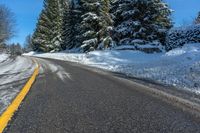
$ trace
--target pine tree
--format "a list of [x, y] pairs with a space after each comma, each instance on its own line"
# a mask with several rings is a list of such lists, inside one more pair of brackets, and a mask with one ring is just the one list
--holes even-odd
[[24, 46], [24, 50], [25, 52], [29, 52], [33, 50], [32, 39], [32, 35], [30, 34], [26, 36]]
[[50, 21], [49, 19], [48, 19], [46, 10], [43, 9], [40, 15], [38, 22], [36, 26], [36, 29], [33, 35], [32, 41], [33, 43], [33, 50], [36, 51], [42, 52], [46, 52], [50, 51], [49, 47], [50, 41], [49, 36], [50, 36], [49, 27], [48, 29]]
[[62, 27], [62, 6], [60, 2], [60, 0], [52, 0], [52, 9], [49, 10], [52, 11], [52, 18], [54, 18], [52, 22], [54, 26], [52, 27], [52, 31], [53, 31], [51, 44], [53, 44], [55, 52], [56, 51], [62, 50], [61, 49], [61, 43], [62, 39], [61, 41]]
[[195, 20], [195, 24], [200, 24], [200, 13], [199, 11], [197, 18]]
[[62, 41], [61, 46], [63, 50], [69, 49], [68, 47], [70, 43], [71, 33], [71, 23], [70, 25], [71, 20], [70, 11], [71, 13], [69, 2], [65, 2], [64, 5], [65, 3], [65, 7], [63, 11], [63, 16], [62, 31]]
[[80, 47], [81, 43], [80, 36], [81, 32], [80, 34], [81, 17], [81, 13], [82, 15], [81, 9], [79, 5], [79, 3], [80, 2], [72, 0], [74, 1], [70, 1], [66, 2], [66, 4], [63, 17], [63, 22], [62, 43], [62, 48], [65, 49], [69, 49], [76, 48]]
[[71, 26], [72, 36], [71, 40], [73, 48], [78, 48], [79, 50], [81, 46], [83, 41], [82, 35], [83, 31], [81, 30], [82, 22], [81, 24], [82, 18], [81, 16], [83, 15], [83, 7], [81, 7], [80, 2], [80, 0], [73, 0], [71, 14], [72, 19], [71, 20]]
[[33, 36], [33, 42], [35, 46], [36, 50], [46, 52], [53, 51], [57, 51], [61, 50], [61, 46], [62, 22], [62, 14], [61, 1], [59, 0], [44, 0], [44, 8], [41, 13], [38, 21], [36, 29]]
[[95, 50], [96, 49], [100, 47], [99, 43], [100, 44], [104, 42], [106, 38], [109, 38], [109, 28], [112, 24], [112, 21], [109, 14], [109, 1], [107, 0], [81, 0], [80, 3], [80, 4], [83, 14], [81, 17], [82, 19], [81, 23], [80, 32], [82, 34], [79, 38], [82, 42], [81, 47], [83, 51]]
[[111, 11], [114, 21], [114, 28], [112, 34], [113, 39], [119, 44], [117, 45], [127, 44], [132, 45], [139, 44], [143, 44], [157, 40], [162, 43], [164, 43], [165, 35], [165, 31], [171, 27], [172, 25], [170, 17], [171, 13], [171, 11], [168, 7], [168, 5], [160, 0], [115, 0], [110, 4], [112, 4]]
[[[99, 46], [97, 47], [101, 49], [104, 48], [111, 47], [112, 43], [111, 45], [112, 41], [111, 34], [110, 34], [113, 27], [112, 28], [113, 24], [113, 21], [110, 14], [110, 0], [102, 0], [102, 13], [101, 11], [102, 20], [101, 19], [102, 23], [102, 27], [99, 33], [101, 34], [99, 35], [102, 35], [100, 39], [100, 42], [103, 44]], [[103, 19], [105, 21], [102, 21]]]

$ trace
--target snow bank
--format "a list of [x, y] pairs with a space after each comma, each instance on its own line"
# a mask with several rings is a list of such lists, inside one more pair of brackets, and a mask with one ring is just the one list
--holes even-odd
[[6, 60], [9, 56], [8, 54], [0, 54], [0, 63]]
[[109, 50], [105, 51], [96, 51], [85, 54], [60, 53], [55, 53], [35, 54], [37, 53], [28, 54], [26, 55], [31, 55], [39, 57], [51, 58], [56, 59], [69, 61], [81, 63], [87, 65], [104, 69], [109, 70], [115, 72], [120, 72], [130, 76], [134, 76], [134, 77], [151, 79], [161, 83], [174, 86], [178, 88], [188, 90], [200, 94], [200, 44], [188, 44], [183, 47], [175, 49], [165, 53], [160, 53], [148, 54], [138, 51]]
[[10, 58], [9, 55], [5, 54], [0, 54], [0, 114], [1, 114], [16, 96], [20, 90], [24, 85], [33, 72], [35, 67], [36, 67], [34, 63], [29, 59], [22, 57]]

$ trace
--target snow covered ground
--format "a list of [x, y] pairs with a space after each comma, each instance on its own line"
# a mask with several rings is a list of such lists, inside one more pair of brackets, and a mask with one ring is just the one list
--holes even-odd
[[40, 54], [32, 52], [24, 55], [41, 57], [50, 58], [68, 61], [76, 62], [91, 66], [100, 68], [108, 70], [115, 72], [120, 72], [130, 76], [149, 79], [154, 80], [154, 81], [168, 85], [172, 85], [178, 88], [187, 90], [195, 93], [200, 94], [200, 44], [188, 44], [183, 47], [175, 49], [168, 52], [158, 53], [152, 54], [148, 54], [138, 51], [109, 50], [103, 51], [97, 51], [91, 52], [87, 54], [75, 53], [68, 53], [64, 52], [56, 53], [48, 53]]
[[0, 114], [4, 111], [6, 107], [10, 104], [12, 100], [24, 86], [28, 78], [30, 77], [33, 72], [34, 71], [35, 65], [31, 60], [24, 57], [19, 57], [11, 58], [9, 55], [5, 54], [0, 54]]

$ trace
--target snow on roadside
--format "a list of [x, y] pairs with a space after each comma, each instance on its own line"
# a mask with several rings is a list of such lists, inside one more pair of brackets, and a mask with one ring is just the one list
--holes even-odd
[[6, 58], [7, 60], [9, 56], [7, 55], [9, 54], [0, 54], [0, 63], [6, 60]]
[[18, 81], [22, 80], [26, 78], [31, 77], [29, 76], [33, 73], [35, 66], [35, 64], [30, 60], [26, 58], [22, 57], [16, 57], [16, 59], [11, 60], [13, 61], [8, 61], [12, 59], [10, 59], [2, 63], [0, 63], [0, 85], [2, 85]]
[[188, 90], [200, 94], [200, 44], [188, 44], [183, 47], [175, 49], [165, 53], [148, 54], [138, 51], [109, 50], [103, 51], [97, 51], [91, 52], [87, 54], [67, 53], [62, 52], [58, 53], [50, 53], [38, 54], [33, 52], [25, 55], [41, 57], [50, 58], [68, 61], [76, 62], [91, 66], [100, 68], [108, 70], [115, 72], [120, 72], [132, 76], [140, 78], [145, 78], [157, 81], [157, 82], [169, 85], [172, 85], [178, 88]]
[[17, 56], [19, 57], [13, 58], [6, 54], [0, 54], [0, 114], [2, 113], [11, 102], [14, 97], [16, 97], [16, 96], [20, 90], [21, 89], [22, 89], [25, 84], [27, 80], [31, 75], [33, 73], [34, 69], [36, 66], [30, 59], [23, 57]]

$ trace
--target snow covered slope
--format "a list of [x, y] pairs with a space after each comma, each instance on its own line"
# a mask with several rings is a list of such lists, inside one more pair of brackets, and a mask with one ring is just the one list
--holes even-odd
[[175, 49], [165, 53], [148, 54], [137, 51], [110, 50], [104, 51], [97, 51], [91, 52], [87, 54], [67, 53], [62, 52], [58, 53], [53, 53], [37, 54], [33, 52], [25, 55], [31, 55], [39, 57], [43, 57], [64, 60], [69, 61], [76, 62], [104, 69], [116, 72], [126, 73], [127, 75], [141, 78], [145, 78], [157, 81], [157, 82], [169, 85], [172, 85], [178, 88], [188, 90], [200, 94], [200, 44], [188, 44], [183, 47]]
[[20, 57], [12, 58], [8, 56], [10, 55], [4, 54], [0, 54], [0, 115], [6, 107], [10, 104], [12, 100], [24, 86], [28, 78], [30, 77], [34, 70], [35, 66], [35, 64], [30, 60], [24, 57]]

